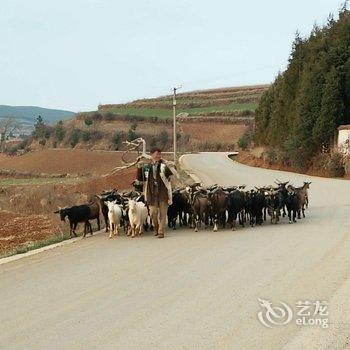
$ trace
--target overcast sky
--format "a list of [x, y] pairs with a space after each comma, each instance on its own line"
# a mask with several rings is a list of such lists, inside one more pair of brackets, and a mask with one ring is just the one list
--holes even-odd
[[77, 111], [94, 110], [99, 103], [118, 103], [140, 98], [169, 94], [172, 86], [182, 84], [183, 91], [208, 88], [266, 83], [272, 82], [278, 71], [285, 68], [295, 32], [299, 30], [303, 36], [308, 35], [314, 23], [323, 24], [330, 12], [337, 14], [341, 2], [337, 0], [264, 0], [239, 1], [231, 0], [148, 0], [49, 0], [0, 0], [0, 104], [19, 105], [33, 105]]

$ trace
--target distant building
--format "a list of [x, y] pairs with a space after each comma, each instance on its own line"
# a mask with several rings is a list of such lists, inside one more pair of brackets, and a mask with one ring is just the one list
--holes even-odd
[[345, 154], [350, 154], [350, 125], [342, 125], [338, 127], [338, 129], [337, 146], [339, 151]]

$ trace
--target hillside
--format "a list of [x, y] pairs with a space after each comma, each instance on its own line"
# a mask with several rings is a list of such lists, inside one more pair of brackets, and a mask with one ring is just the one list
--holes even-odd
[[23, 125], [26, 130], [30, 130], [33, 126], [38, 115], [41, 115], [48, 124], [52, 124], [62, 119], [67, 119], [73, 117], [75, 113], [71, 111], [52, 109], [45, 108], [33, 106], [16, 106], [0, 105], [0, 119], [8, 117], [14, 117]]
[[[177, 111], [187, 113], [191, 116], [236, 116], [253, 115], [262, 94], [268, 89], [269, 85], [258, 85], [256, 86], [232, 87], [177, 93]], [[100, 105], [98, 111], [104, 113], [114, 113], [120, 115], [166, 118], [172, 117], [172, 95], [161, 96], [161, 97], [137, 100], [123, 104], [116, 104]]]
[[[165, 150], [171, 151], [173, 146], [172, 95], [139, 100], [124, 104], [118, 104], [100, 105], [97, 111], [77, 113], [74, 118], [66, 120], [52, 127], [43, 125], [35, 133], [33, 142], [30, 143], [30, 149], [38, 149], [50, 147], [57, 148], [81, 148], [99, 150], [123, 150], [125, 140], [131, 140], [141, 136], [146, 140], [148, 147], [158, 146]], [[187, 112], [188, 116], [184, 115], [178, 118], [178, 134], [177, 139], [179, 151], [231, 150], [237, 147], [238, 141], [245, 133], [251, 131], [254, 123], [255, 109], [262, 94], [268, 89], [268, 85], [261, 85], [257, 86], [235, 87], [178, 93], [177, 98], [177, 113]], [[10, 152], [16, 152], [11, 147]]]
[[311, 166], [317, 155], [331, 151], [335, 140], [337, 127], [342, 124], [350, 124], [350, 118], [350, 13], [344, 6], [340, 11], [337, 19], [330, 16], [326, 24], [322, 28], [315, 25], [309, 37], [303, 38], [297, 34], [294, 42], [287, 69], [279, 75], [269, 89], [263, 95], [256, 113], [256, 138], [257, 144], [270, 147], [269, 158], [273, 161], [278, 161], [295, 166], [300, 169], [305, 170]]

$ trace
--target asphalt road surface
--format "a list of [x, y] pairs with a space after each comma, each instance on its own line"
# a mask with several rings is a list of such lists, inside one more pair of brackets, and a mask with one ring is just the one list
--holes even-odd
[[[250, 186], [271, 184], [276, 179], [290, 181], [299, 186], [304, 180], [312, 181], [310, 193], [310, 207], [306, 212], [307, 217], [292, 225], [285, 219], [275, 226], [266, 221], [262, 226], [239, 228], [233, 232], [228, 229], [215, 232], [202, 229], [196, 233], [188, 229], [167, 232], [165, 239], [157, 239], [149, 233], [140, 238], [119, 237], [111, 240], [102, 234], [0, 266], [0, 349], [266, 349], [345, 349], [349, 347], [350, 311], [348, 306], [350, 266], [350, 181], [326, 179], [249, 167], [230, 161], [225, 154], [204, 153], [196, 155], [187, 155], [182, 158], [183, 165], [207, 185], [217, 183], [222, 185], [243, 184]], [[257, 298], [268, 300], [278, 307], [282, 301], [296, 311], [296, 301], [329, 301], [329, 328], [323, 329], [319, 326], [295, 325], [295, 316], [288, 324], [266, 327], [259, 322], [257, 315], [262, 310]]]

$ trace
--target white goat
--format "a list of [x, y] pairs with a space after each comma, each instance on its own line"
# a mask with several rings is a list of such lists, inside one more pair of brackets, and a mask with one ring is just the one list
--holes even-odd
[[122, 217], [123, 212], [121, 206], [117, 204], [116, 205], [116, 201], [111, 202], [107, 200], [106, 204], [108, 208], [108, 213], [109, 229], [110, 233], [109, 238], [112, 238], [113, 234], [115, 236], [119, 234], [120, 225]]
[[148, 214], [148, 210], [146, 206], [143, 202], [138, 202], [135, 200], [130, 199], [128, 203], [129, 210], [128, 211], [131, 234], [132, 237], [135, 237], [135, 235], [141, 235], [143, 232], [143, 226], [146, 222]]

